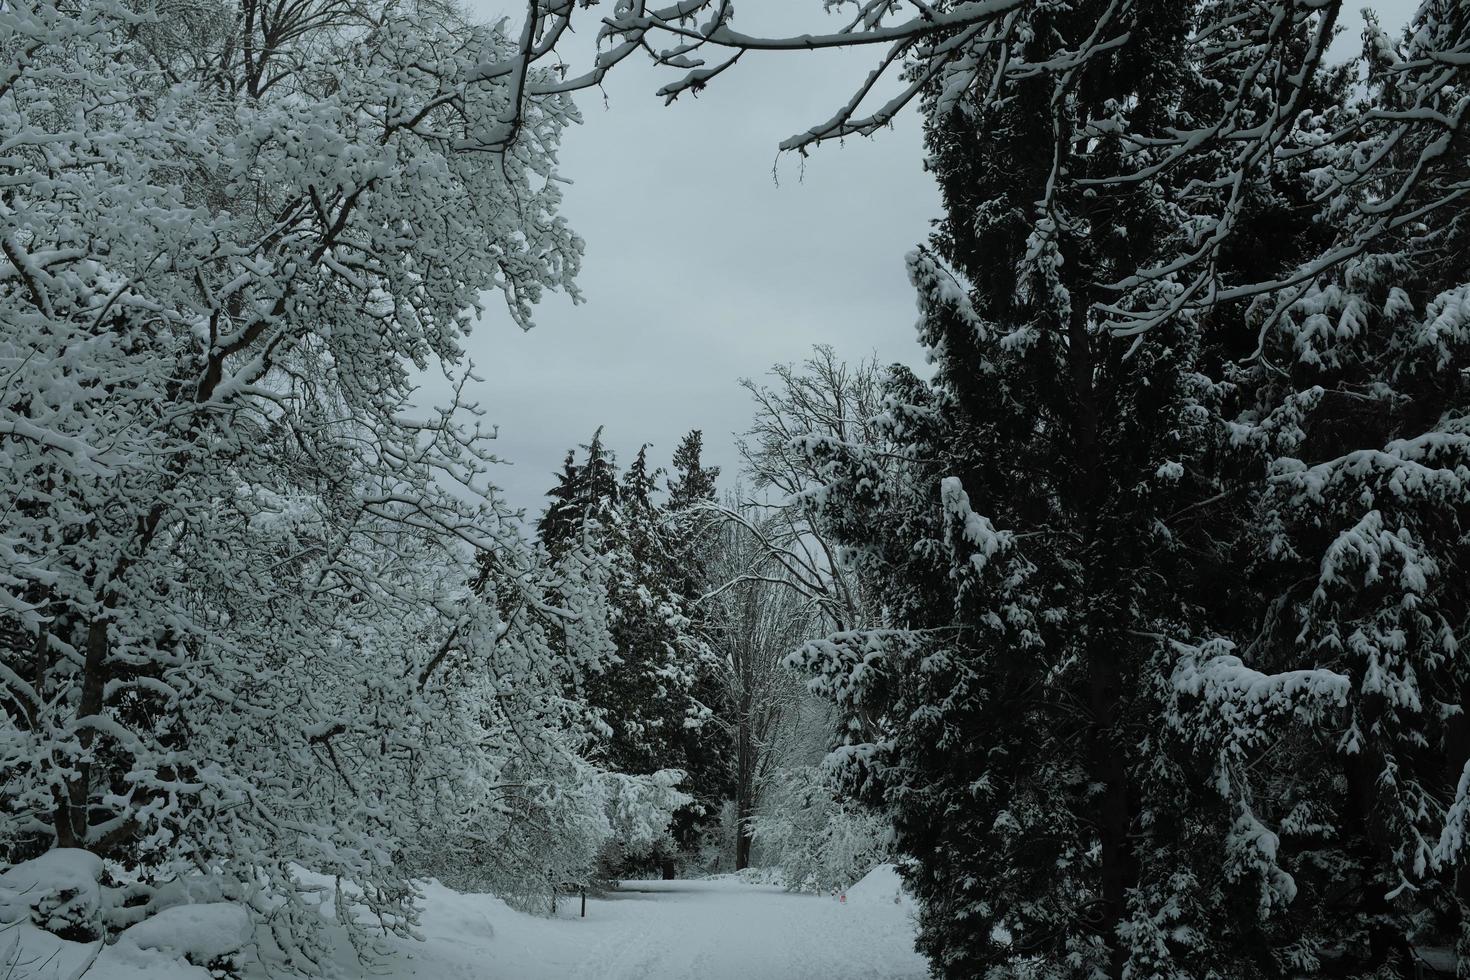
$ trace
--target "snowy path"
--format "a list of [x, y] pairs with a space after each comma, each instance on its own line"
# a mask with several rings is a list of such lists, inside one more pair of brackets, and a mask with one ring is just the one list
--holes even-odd
[[[924, 980], [927, 963], [912, 949], [914, 932], [910, 902], [895, 903], [898, 879], [891, 867], [880, 867], [849, 891], [847, 904], [734, 880], [626, 882], [620, 892], [589, 900], [586, 919], [578, 917], [574, 901], [556, 918], [542, 918], [515, 911], [493, 896], [460, 894], [431, 881], [423, 885], [422, 941], [384, 939], [368, 965], [358, 960], [340, 930], [327, 930], [338, 938], [322, 976], [335, 980]], [[29, 925], [13, 936], [25, 980], [65, 980], [92, 964], [87, 976], [99, 980], [209, 980], [209, 973], [180, 959], [178, 950], [166, 951], [169, 928], [154, 928], [162, 942], [139, 945], [125, 940], [98, 950], [93, 944], [64, 942]], [[269, 980], [287, 975], [250, 956], [244, 966], [245, 980]], [[204, 936], [181, 936], [180, 946], [199, 945]]]
[[385, 966], [392, 980], [733, 980], [921, 980], [928, 975], [924, 960], [912, 950], [913, 928], [908, 904], [894, 904], [892, 889], [870, 889], [842, 905], [830, 898], [787, 894], [779, 888], [722, 881], [625, 882], [622, 890], [601, 899], [589, 899], [587, 919], [576, 918], [575, 901], [568, 916], [545, 920], [518, 914], [489, 896], [459, 895], [434, 885], [428, 888], [423, 926], [426, 942], [412, 944]]

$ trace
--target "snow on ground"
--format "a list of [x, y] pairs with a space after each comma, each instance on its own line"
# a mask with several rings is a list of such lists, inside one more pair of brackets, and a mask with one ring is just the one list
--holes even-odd
[[847, 898], [849, 902], [861, 904], [874, 903], [904, 904], [911, 907], [911, 899], [902, 891], [902, 880], [896, 868], [890, 864], [876, 867], [847, 891]]
[[[900, 880], [890, 867], [881, 867], [851, 889], [844, 904], [831, 897], [794, 894], [735, 876], [709, 880], [628, 881], [616, 892], [588, 899], [585, 920], [574, 897], [564, 903], [557, 918], [541, 918], [518, 912], [492, 896], [459, 894], [434, 882], [424, 884], [423, 941], [393, 940], [382, 958], [368, 965], [358, 964], [344, 942], [333, 958], [333, 980], [819, 980], [923, 980], [927, 963], [913, 950], [912, 903], [896, 900]], [[161, 941], [198, 918], [202, 942], [230, 934], [226, 947], [234, 942], [235, 919], [210, 905], [178, 908], [169, 922], [144, 923], [97, 955], [97, 944], [67, 943], [31, 927], [25, 929], [25, 962], [17, 976], [42, 980], [71, 980], [91, 961], [86, 980], [207, 980], [208, 972], [161, 951], [180, 944]], [[247, 956], [245, 980], [282, 977]], [[13, 925], [6, 939], [20, 939]]]
[[185, 957], [196, 963], [206, 963], [231, 955], [245, 947], [251, 940], [253, 930], [248, 912], [242, 906], [223, 902], [211, 902], [170, 907], [126, 930], [120, 940], [130, 942], [141, 949], [154, 950]]
[[589, 898], [587, 919], [579, 919], [576, 899], [569, 902], [557, 919], [540, 919], [515, 912], [490, 896], [459, 895], [434, 884], [427, 887], [423, 931], [428, 942], [407, 948], [389, 968], [393, 980], [754, 980], [918, 980], [927, 976], [926, 962], [913, 949], [914, 927], [909, 903], [894, 904], [895, 877], [887, 880], [842, 904], [830, 897], [790, 894], [775, 886], [750, 884], [739, 880], [631, 881], [603, 898]]

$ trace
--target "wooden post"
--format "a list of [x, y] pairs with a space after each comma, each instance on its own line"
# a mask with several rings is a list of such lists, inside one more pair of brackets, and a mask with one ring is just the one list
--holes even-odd
[[586, 889], [584, 885], [580, 890], [581, 900], [581, 917], [586, 918]]

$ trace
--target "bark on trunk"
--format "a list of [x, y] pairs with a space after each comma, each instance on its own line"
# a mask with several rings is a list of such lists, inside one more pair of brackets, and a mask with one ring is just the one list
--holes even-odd
[[[1128, 835], [1132, 817], [1126, 763], [1121, 747], [1114, 744], [1119, 687], [1118, 657], [1111, 650], [1089, 649], [1089, 699], [1093, 717], [1093, 778], [1104, 786], [1098, 822], [1101, 888], [1103, 919], [1100, 930], [1110, 950], [1109, 976], [1121, 980], [1127, 953], [1118, 940], [1118, 928], [1125, 918], [1127, 891], [1134, 879], [1133, 856]], [[1111, 644], [1097, 644], [1105, 648]]]
[[[1103, 787], [1097, 826], [1100, 860], [1101, 919], [1098, 930], [1109, 950], [1108, 976], [1121, 980], [1128, 955], [1119, 941], [1118, 930], [1126, 915], [1126, 896], [1137, 875], [1129, 834], [1132, 804], [1124, 745], [1120, 744], [1117, 726], [1122, 695], [1125, 650], [1115, 622], [1115, 611], [1093, 608], [1087, 614], [1084, 650], [1087, 666], [1087, 697], [1091, 718], [1091, 777]], [[1088, 305], [1075, 295], [1067, 324], [1068, 362], [1075, 412], [1073, 428], [1077, 470], [1074, 505], [1083, 534], [1084, 558], [1093, 569], [1111, 567], [1095, 552], [1110, 545], [1102, 522], [1109, 487], [1099, 432], [1101, 410], [1096, 389], [1097, 339], [1088, 333]], [[1088, 590], [1090, 596], [1102, 594], [1107, 587], [1101, 582]]]
[[751, 728], [751, 703], [748, 694], [743, 696], [737, 734], [736, 837], [735, 863], [737, 872], [749, 866], [753, 830], [751, 823], [754, 813], [754, 775], [755, 757]]
[[[1445, 770], [1443, 776], [1443, 790], [1450, 799], [1455, 791], [1466, 760], [1470, 758], [1470, 713], [1470, 687], [1461, 686], [1459, 702], [1462, 711], [1447, 722]], [[1454, 889], [1458, 919], [1455, 945], [1456, 967], [1455, 977], [1470, 978], [1470, 870], [1463, 863], [1455, 870]]]
[[[57, 809], [54, 822], [59, 847], [85, 848], [88, 844], [89, 804], [92, 764], [84, 759], [94, 742], [95, 729], [87, 725], [79, 733], [79, 740], [84, 756], [76, 765], [76, 773], [67, 782], [64, 793], [57, 793]], [[92, 621], [88, 628], [81, 694], [77, 711], [78, 719], [88, 719], [101, 713], [106, 682], [106, 663], [108, 651], [107, 623], [98, 617]]]
[[742, 870], [749, 867], [752, 842], [752, 830], [750, 824], [751, 815], [747, 812], [742, 811], [738, 821], [736, 847], [736, 870]]

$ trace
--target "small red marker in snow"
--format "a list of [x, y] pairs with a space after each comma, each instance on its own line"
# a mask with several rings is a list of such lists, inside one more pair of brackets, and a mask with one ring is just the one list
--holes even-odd
[[839, 895], [839, 902], [845, 904], [846, 900], [846, 896], [845, 892]]

